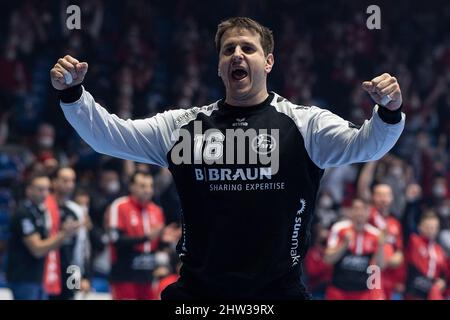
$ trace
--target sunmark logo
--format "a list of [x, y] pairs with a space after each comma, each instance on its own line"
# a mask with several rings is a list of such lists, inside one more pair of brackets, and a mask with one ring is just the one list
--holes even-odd
[[291, 247], [290, 254], [292, 261], [292, 267], [296, 266], [300, 261], [300, 254], [298, 254], [299, 240], [299, 232], [301, 228], [302, 224], [302, 215], [306, 208], [306, 200], [302, 198], [301, 200], [300, 198], [300, 207], [297, 211], [294, 222], [294, 228], [293, 233], [291, 239]]

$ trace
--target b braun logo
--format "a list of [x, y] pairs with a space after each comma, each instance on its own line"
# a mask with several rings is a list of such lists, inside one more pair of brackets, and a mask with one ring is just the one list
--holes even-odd
[[256, 153], [261, 154], [268, 154], [272, 152], [276, 149], [276, 139], [274, 139], [271, 135], [267, 134], [259, 134], [258, 136], [254, 137], [251, 143], [252, 150]]

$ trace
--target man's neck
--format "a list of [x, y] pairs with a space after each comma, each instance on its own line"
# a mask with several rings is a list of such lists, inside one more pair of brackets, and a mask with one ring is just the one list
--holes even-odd
[[62, 204], [66, 202], [69, 198], [69, 196], [63, 195], [58, 193], [54, 193], [55, 198], [58, 204]]
[[354, 223], [354, 227], [355, 231], [360, 232], [362, 232], [364, 229], [365, 223]]
[[147, 206], [150, 202], [150, 200], [146, 201], [143, 201], [132, 195], [130, 195], [130, 196], [132, 200], [133, 201], [139, 206], [143, 208]]
[[33, 205], [36, 207], [40, 208], [44, 203], [44, 201], [39, 202], [32, 198], [28, 198], [28, 199], [31, 203]]
[[248, 98], [243, 98], [241, 99], [233, 97], [227, 93], [226, 100], [225, 98], [225, 103], [232, 106], [244, 107], [251, 106], [255, 106], [263, 102], [267, 99], [269, 95], [267, 91], [268, 90], [262, 90], [256, 95], [252, 97]]
[[389, 216], [390, 212], [389, 214], [389, 209], [387, 208], [379, 208], [375, 207], [375, 208], [381, 215], [381, 216], [385, 217]]

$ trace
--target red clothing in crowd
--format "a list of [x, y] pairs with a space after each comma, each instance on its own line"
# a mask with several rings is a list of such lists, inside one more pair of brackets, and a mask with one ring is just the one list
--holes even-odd
[[329, 284], [331, 280], [332, 276], [333, 267], [331, 265], [324, 263], [324, 258], [325, 248], [319, 245], [314, 245], [308, 252], [305, 258], [304, 264], [306, 273], [308, 277], [308, 286], [310, 291], [320, 290]]
[[[43, 280], [44, 288], [47, 294], [55, 295], [59, 295], [62, 291], [61, 282], [62, 277], [61, 272], [61, 266], [60, 253], [58, 249], [54, 249], [48, 253], [46, 257], [44, 271]], [[46, 223], [49, 230], [50, 236], [56, 236], [60, 229], [60, 216], [59, 207], [56, 199], [54, 195], [49, 195], [45, 201], [45, 205], [47, 209], [46, 216]]]
[[111, 205], [109, 210], [108, 221], [109, 227], [111, 231], [111, 269], [110, 276], [113, 299], [153, 299], [152, 286], [153, 276], [152, 274], [155, 267], [155, 261], [154, 252], [158, 245], [158, 239], [149, 241], [146, 235], [153, 230], [163, 227], [165, 219], [161, 208], [155, 204], [151, 202], [144, 206], [131, 197], [127, 196], [115, 200]]
[[155, 300], [156, 298], [152, 290], [152, 285], [149, 283], [145, 283], [121, 282], [116, 282], [111, 284], [111, 295], [114, 300]]
[[165, 288], [171, 284], [176, 282], [179, 278], [179, 275], [175, 274], [169, 274], [169, 275], [163, 278], [158, 282], [154, 291], [154, 295], [156, 299], [161, 299], [161, 293]]
[[410, 237], [406, 255], [407, 261], [407, 270], [408, 272], [405, 298], [410, 299], [420, 299], [439, 300], [444, 298], [442, 292], [436, 287], [436, 280], [440, 278], [444, 280], [448, 271], [447, 258], [443, 250], [439, 244], [424, 237], [413, 233]]
[[[397, 250], [403, 251], [404, 248], [403, 241], [402, 227], [400, 222], [396, 218], [391, 215], [385, 217], [377, 211], [376, 207], [372, 207], [369, 222], [371, 224], [380, 230], [386, 229], [385, 251], [385, 259], [388, 261]], [[390, 299], [396, 287], [404, 287], [406, 279], [406, 271], [404, 263], [399, 266], [394, 268], [392, 267], [386, 267], [382, 272], [381, 282], [383, 291], [386, 298]]]
[[332, 285], [327, 288], [326, 295], [326, 300], [369, 300], [382, 299], [383, 295], [381, 290], [368, 288], [367, 281], [369, 276], [368, 271], [368, 267], [374, 263], [374, 256], [378, 249], [379, 234], [379, 230], [369, 224], [365, 225], [363, 231], [357, 231], [351, 221], [342, 221], [336, 223], [332, 226], [328, 242], [328, 247], [333, 248], [343, 243], [346, 233], [351, 231], [354, 235], [345, 254], [334, 266], [332, 281]]

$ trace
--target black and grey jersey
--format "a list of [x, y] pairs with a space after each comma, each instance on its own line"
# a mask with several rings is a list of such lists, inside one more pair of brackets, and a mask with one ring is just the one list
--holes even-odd
[[35, 257], [25, 244], [24, 239], [29, 236], [35, 233], [39, 235], [41, 239], [46, 239], [49, 235], [46, 216], [45, 212], [46, 208], [42, 205], [37, 205], [28, 199], [20, 203], [17, 209], [11, 218], [10, 229], [11, 234], [8, 249], [8, 255], [6, 271], [7, 279], [10, 283], [28, 282], [37, 283], [41, 283], [43, 277], [45, 257]]
[[228, 105], [222, 100], [206, 106], [166, 111], [148, 119], [136, 120], [122, 120], [99, 105], [84, 88], [80, 88], [77, 102], [60, 102], [67, 119], [85, 141], [98, 152], [126, 159], [168, 167], [172, 173], [181, 201], [183, 212], [183, 234], [178, 246], [183, 263], [180, 280], [191, 289], [223, 297], [259, 297], [268, 291], [281, 293], [300, 286], [301, 264], [309, 243], [309, 229], [316, 196], [323, 170], [328, 167], [379, 159], [394, 146], [404, 127], [405, 115], [400, 112], [392, 112], [375, 105], [372, 118], [366, 121], [358, 128], [327, 110], [314, 106], [297, 106], [272, 91], [264, 102], [256, 106], [238, 107]]

